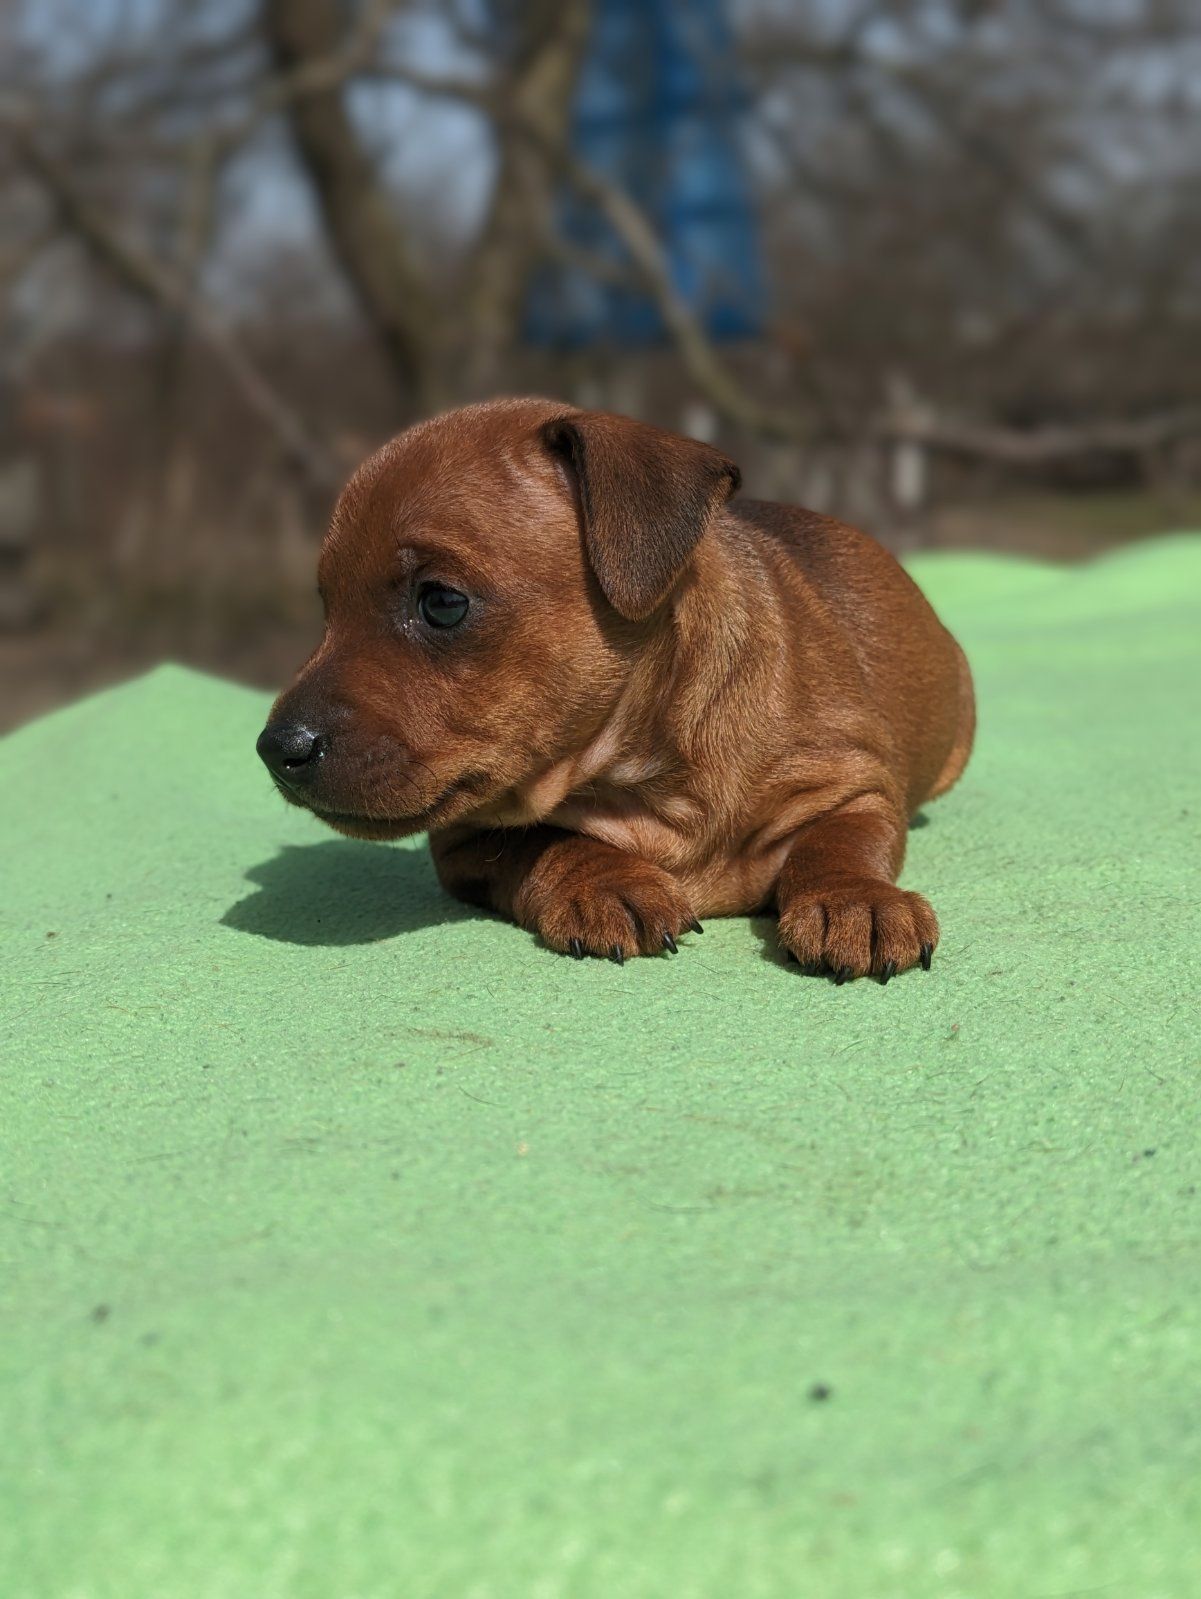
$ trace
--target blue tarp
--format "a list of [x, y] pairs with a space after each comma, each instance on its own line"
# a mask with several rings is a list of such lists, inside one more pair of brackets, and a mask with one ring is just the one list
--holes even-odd
[[[737, 138], [742, 106], [731, 37], [720, 0], [597, 0], [592, 36], [581, 71], [573, 120], [573, 148], [586, 165], [618, 183], [652, 219], [666, 249], [675, 285], [715, 339], [744, 338], [759, 332], [764, 295], [754, 213]], [[596, 344], [645, 345], [666, 336], [656, 304], [636, 283], [557, 264], [547, 266], [535, 279], [527, 304], [526, 335], [535, 344], [570, 348]], [[620, 269], [627, 265], [627, 253], [603, 216], [575, 193], [563, 193], [557, 222], [562, 236], [577, 249]]]

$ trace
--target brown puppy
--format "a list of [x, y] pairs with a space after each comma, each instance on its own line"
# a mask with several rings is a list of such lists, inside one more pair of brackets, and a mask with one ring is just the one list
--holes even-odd
[[410, 428], [359, 468], [338, 503], [318, 563], [327, 626], [320, 646], [276, 704], [258, 747], [282, 794], [350, 837], [387, 840], [427, 828], [439, 877], [450, 893], [506, 914], [562, 952], [623, 957], [666, 950], [701, 917], [777, 908], [781, 943], [801, 962], [846, 977], [929, 965], [939, 926], [925, 899], [895, 887], [912, 812], [955, 782], [969, 757], [975, 720], [971, 679], [964, 655], [894, 558], [866, 536], [820, 514], [732, 497], [739, 469], [715, 448], [624, 418], [530, 398], [476, 405]]

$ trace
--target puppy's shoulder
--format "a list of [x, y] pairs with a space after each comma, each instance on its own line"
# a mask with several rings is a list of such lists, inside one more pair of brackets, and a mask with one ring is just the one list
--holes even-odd
[[864, 565], [895, 564], [888, 552], [867, 534], [833, 517], [802, 507], [767, 501], [739, 498], [728, 504], [727, 514], [733, 518], [740, 532], [747, 533], [784, 552], [819, 586], [851, 569], [862, 569]]

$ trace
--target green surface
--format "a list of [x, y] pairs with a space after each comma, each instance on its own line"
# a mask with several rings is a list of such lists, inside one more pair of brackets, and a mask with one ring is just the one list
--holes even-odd
[[780, 964], [766, 923], [716, 922], [672, 959], [578, 964], [440, 896], [424, 849], [341, 842], [275, 799], [252, 754], [264, 697], [171, 668], [43, 720], [0, 743], [3, 812], [0, 1561], [2, 1599], [549, 1599], [1036, 1598], [1098, 1592], [1130, 1599], [1190, 1599], [1201, 1591], [1201, 1192], [1198, 1019], [1201, 769], [1201, 540], [1179, 537], [1071, 573], [979, 557], [929, 557], [914, 568], [973, 659], [982, 711], [978, 752], [964, 782], [913, 831], [906, 880], [932, 897], [945, 931], [932, 973], [837, 988]]

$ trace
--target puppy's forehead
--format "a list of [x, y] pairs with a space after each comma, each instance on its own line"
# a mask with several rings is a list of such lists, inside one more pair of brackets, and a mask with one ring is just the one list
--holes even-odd
[[510, 558], [524, 565], [533, 554], [545, 555], [556, 534], [570, 534], [574, 525], [555, 466], [540, 437], [540, 424], [563, 410], [541, 402], [522, 402], [519, 407], [479, 406], [422, 424], [391, 440], [359, 467], [338, 501], [321, 554], [321, 577], [324, 582], [350, 571], [361, 577], [386, 575], [402, 546], [441, 548], [468, 560], [474, 557], [504, 566]]

